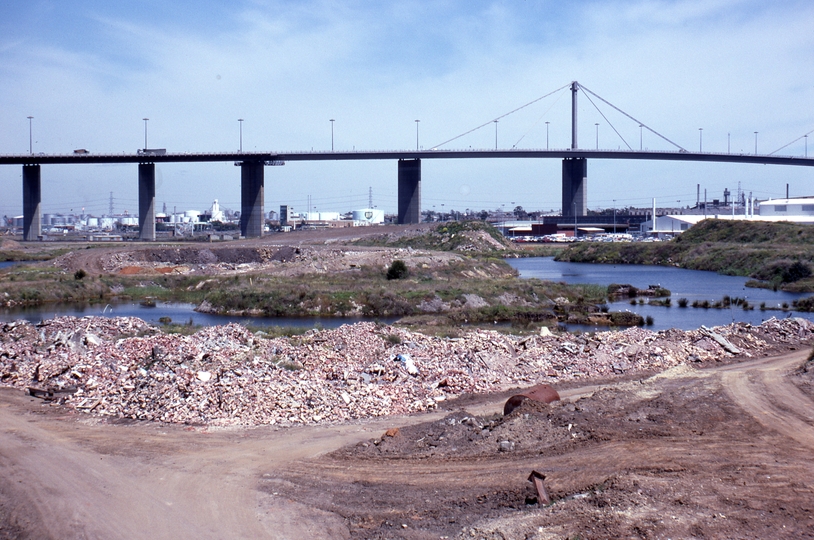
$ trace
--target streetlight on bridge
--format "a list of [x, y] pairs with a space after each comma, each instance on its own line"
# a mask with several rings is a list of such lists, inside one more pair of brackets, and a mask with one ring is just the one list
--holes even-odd
[[545, 122], [546, 126], [546, 149], [549, 150], [549, 126], [550, 122], [548, 121]]
[[699, 128], [699, 153], [703, 152], [702, 151], [702, 136], [703, 128]]
[[598, 151], [598, 129], [599, 123], [595, 123], [596, 129], [596, 148]]
[[145, 117], [144, 119], [143, 117], [144, 125], [144, 148], [146, 151], [147, 147], [147, 123], [149, 119]]
[[420, 120], [418, 119], [415, 120], [416, 126], [416, 149], [418, 152], [419, 148], [419, 124]]
[[32, 124], [33, 116], [28, 116], [29, 122], [29, 153], [33, 155], [33, 137]]
[[807, 159], [807, 142], [808, 134], [806, 134], [805, 136], [804, 134], [805, 142], [805, 156]]
[[242, 124], [244, 120], [245, 119], [240, 118], [238, 119], [239, 125], [239, 152], [242, 153]]
[[640, 151], [644, 150], [643, 149], [643, 129], [642, 131], [643, 125], [641, 124], [639, 125], [640, 129]]
[[758, 144], [757, 139], [758, 141], [757, 134], [758, 136], [758, 131], [756, 131], [754, 132], [755, 136], [755, 155], [757, 155], [758, 151]]
[[495, 128], [495, 147], [496, 151], [498, 147], [498, 130], [497, 132], [498, 127], [497, 125], [498, 123], [498, 119], [494, 120]]
[[331, 150], [333, 153], [334, 149], [334, 125], [335, 119], [330, 119], [331, 125]]

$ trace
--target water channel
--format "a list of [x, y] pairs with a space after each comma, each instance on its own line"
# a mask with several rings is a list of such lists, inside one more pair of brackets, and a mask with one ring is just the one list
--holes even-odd
[[[759, 307], [764, 301], [767, 308], [781, 308], [785, 302], [790, 307], [793, 300], [810, 295], [763, 289], [746, 288], [745, 284], [748, 278], [722, 275], [711, 272], [688, 270], [668, 267], [635, 265], [616, 265], [558, 262], [549, 257], [507, 259], [510, 265], [519, 271], [521, 278], [535, 278], [572, 284], [594, 284], [604, 286], [614, 283], [629, 284], [641, 289], [656, 284], [671, 291], [672, 306], [631, 305], [629, 298], [610, 303], [611, 311], [632, 311], [644, 317], [651, 316], [654, 322], [649, 328], [656, 330], [671, 328], [694, 329], [703, 326], [725, 325], [737, 320], [757, 324], [771, 317], [798, 316], [814, 320], [814, 314], [770, 309], [763, 311]], [[79, 305], [73, 304], [36, 306], [28, 308], [0, 309], [0, 321], [25, 319], [34, 323], [57, 316], [133, 316], [158, 325], [161, 318], [168, 317], [174, 323], [210, 326], [235, 322], [261, 327], [278, 326], [335, 328], [342, 325], [372, 319], [362, 318], [275, 318], [224, 316], [194, 312], [194, 304], [174, 303], [159, 303], [152, 308], [135, 302]], [[723, 309], [689, 307], [694, 300], [714, 302], [721, 300], [724, 295], [746, 299], [755, 309], [746, 311], [736, 306]], [[600, 327], [569, 326], [568, 330], [606, 330]], [[682, 308], [677, 305], [680, 298], [688, 299], [688, 307]], [[382, 318], [380, 322], [393, 323], [397, 318]], [[10, 266], [17, 263], [0, 263], [0, 268]]]
[[[669, 267], [641, 265], [622, 265], [558, 262], [551, 257], [537, 257], [506, 260], [510, 265], [520, 273], [521, 278], [535, 278], [571, 284], [594, 284], [604, 286], [614, 283], [631, 285], [643, 290], [652, 285], [659, 285], [671, 291], [672, 306], [631, 305], [627, 298], [608, 304], [611, 311], [629, 311], [637, 313], [644, 317], [651, 316], [655, 324], [647, 327], [656, 330], [675, 328], [687, 330], [705, 326], [725, 325], [735, 321], [740, 321], [758, 324], [771, 317], [781, 318], [791, 315], [814, 320], [814, 314], [777, 310], [760, 311], [760, 304], [764, 301], [767, 308], [781, 308], [784, 302], [790, 307], [793, 300], [809, 296], [811, 293], [792, 293], [745, 287], [748, 278], [722, 275], [712, 272], [691, 270]], [[724, 295], [746, 299], [755, 309], [747, 311], [738, 306], [722, 309], [691, 307], [693, 300], [715, 302], [721, 300]], [[680, 298], [688, 299], [688, 307], [682, 308], [677, 305]]]
[[173, 324], [186, 324], [205, 326], [224, 325], [234, 322], [259, 327], [268, 327], [273, 326], [314, 328], [312, 327], [335, 328], [345, 324], [352, 324], [356, 322], [378, 320], [385, 323], [395, 322], [396, 318], [373, 319], [369, 318], [318, 318], [314, 317], [292, 318], [275, 318], [232, 316], [200, 313], [194, 311], [195, 305], [184, 303], [158, 303], [154, 306], [146, 306], [136, 302], [122, 302], [124, 303], [79, 305], [73, 304], [51, 304], [24, 308], [0, 309], [0, 321], [8, 321], [23, 319], [33, 323], [59, 316], [69, 316], [82, 317], [86, 316], [137, 317], [157, 326], [162, 322], [158, 319], [169, 318]]

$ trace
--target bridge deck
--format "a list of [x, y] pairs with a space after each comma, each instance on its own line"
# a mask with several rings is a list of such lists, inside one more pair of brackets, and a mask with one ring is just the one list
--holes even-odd
[[258, 161], [340, 161], [413, 159], [520, 158], [534, 159], [549, 158], [572, 158], [679, 161], [764, 164], [814, 166], [814, 157], [719, 153], [705, 153], [674, 151], [647, 151], [568, 149], [538, 150], [513, 149], [491, 150], [349, 151], [339, 152], [236, 152], [168, 153], [163, 155], [125, 154], [44, 154], [0, 155], [0, 165], [108, 163], [144, 163]]

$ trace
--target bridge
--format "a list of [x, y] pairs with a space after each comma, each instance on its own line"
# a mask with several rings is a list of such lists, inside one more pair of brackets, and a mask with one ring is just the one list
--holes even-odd
[[[549, 158], [562, 159], [562, 215], [567, 217], [587, 214], [587, 159], [604, 159], [681, 161], [814, 166], [814, 158], [771, 154], [692, 152], [681, 147], [577, 83], [572, 81], [572, 146], [565, 149], [532, 149], [448, 150], [436, 147], [428, 150], [299, 152], [168, 153], [145, 150], [130, 154], [76, 154], [48, 155], [40, 154], [0, 155], [0, 165], [22, 165], [24, 240], [33, 241], [41, 235], [40, 205], [41, 201], [41, 165], [62, 164], [123, 163], [138, 164], [139, 209], [139, 237], [143, 240], [155, 240], [155, 163], [232, 162], [241, 167], [241, 235], [245, 237], [261, 237], [264, 229], [264, 167], [302, 161], [393, 160], [398, 162], [398, 223], [419, 223], [421, 215], [421, 161], [425, 159], [471, 159], [488, 158], [533, 159]], [[577, 143], [577, 92], [581, 89], [588, 92], [674, 146], [676, 150], [661, 151], [625, 149], [614, 150], [580, 149]], [[538, 99], [505, 115], [511, 114], [543, 98]], [[442, 146], [462, 136], [462, 134], [438, 146]], [[496, 118], [474, 129], [491, 124]]]

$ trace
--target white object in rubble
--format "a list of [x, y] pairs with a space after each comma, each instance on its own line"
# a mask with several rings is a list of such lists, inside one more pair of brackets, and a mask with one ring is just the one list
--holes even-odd
[[200, 381], [204, 382], [208, 382], [211, 378], [211, 373], [207, 371], [198, 371], [197, 373], [197, 377]]
[[402, 364], [410, 375], [415, 376], [419, 375], [419, 370], [415, 365], [409, 354], [397, 354], [394, 360], [402, 363]]

